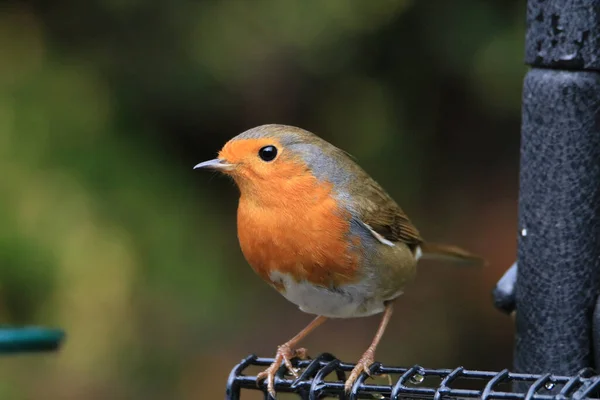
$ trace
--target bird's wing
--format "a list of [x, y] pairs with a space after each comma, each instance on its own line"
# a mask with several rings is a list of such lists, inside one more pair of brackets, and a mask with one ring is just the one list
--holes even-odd
[[353, 195], [355, 200], [360, 222], [368, 228], [379, 241], [385, 244], [391, 244], [385, 242], [403, 242], [411, 247], [419, 245], [423, 241], [416, 227], [413, 225], [404, 212], [398, 205], [385, 191], [379, 184], [369, 177], [363, 180]]

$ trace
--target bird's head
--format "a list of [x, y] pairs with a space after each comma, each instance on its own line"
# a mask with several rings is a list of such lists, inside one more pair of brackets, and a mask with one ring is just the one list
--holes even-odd
[[340, 184], [348, 180], [348, 173], [340, 166], [349, 160], [343, 152], [314, 134], [296, 127], [281, 125], [263, 125], [244, 132], [227, 142], [218, 154], [218, 158], [197, 164], [194, 169], [211, 169], [219, 171], [232, 177], [240, 189], [242, 196], [253, 196], [257, 198], [270, 198], [282, 194], [300, 193], [304, 190], [308, 190], [318, 182], [333, 185]]

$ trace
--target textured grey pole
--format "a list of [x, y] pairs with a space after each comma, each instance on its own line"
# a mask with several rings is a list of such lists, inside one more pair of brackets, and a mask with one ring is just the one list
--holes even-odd
[[584, 367], [594, 367], [593, 314], [600, 287], [600, 73], [600, 0], [529, 0], [527, 10], [526, 61], [532, 68], [525, 77], [523, 93], [521, 159], [520, 174], [518, 265], [516, 285], [516, 321], [517, 335], [515, 355], [516, 371], [535, 373], [573, 374]]

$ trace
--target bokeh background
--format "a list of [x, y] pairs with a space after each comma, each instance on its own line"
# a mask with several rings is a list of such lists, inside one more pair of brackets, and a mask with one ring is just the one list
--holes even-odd
[[[267, 357], [311, 319], [258, 279], [243, 259], [234, 230], [237, 190], [228, 179], [192, 170], [193, 164], [213, 157], [227, 139], [264, 122], [290, 124], [313, 131], [354, 155], [403, 207], [427, 238], [461, 245], [488, 258], [487, 269], [457, 268], [440, 263], [422, 262], [417, 280], [397, 304], [397, 310], [376, 357], [387, 364], [496, 369], [512, 366], [513, 320], [492, 308], [491, 289], [515, 258], [521, 85], [524, 74], [523, 53], [525, 2], [500, 0], [375, 0], [142, 1], [138, 0], [43, 1], [27, 0], [0, 2], [0, 322], [12, 324], [58, 326], [69, 332], [64, 348], [59, 353], [5, 358], [0, 364], [0, 397], [14, 399], [222, 399], [230, 367], [251, 352]], [[303, 342], [313, 356], [326, 350], [345, 360], [354, 362], [368, 346], [380, 318], [328, 322]]]

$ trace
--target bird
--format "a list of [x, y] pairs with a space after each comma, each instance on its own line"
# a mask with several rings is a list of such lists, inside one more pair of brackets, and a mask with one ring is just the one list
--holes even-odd
[[247, 262], [260, 277], [303, 312], [315, 315], [314, 319], [298, 334], [278, 347], [273, 363], [257, 376], [257, 382], [267, 381], [267, 391], [275, 398], [275, 375], [282, 364], [297, 378], [299, 373], [292, 366], [291, 359], [308, 357], [306, 349], [298, 347], [299, 342], [328, 319], [357, 318], [383, 314], [373, 341], [356, 364], [344, 384], [347, 394], [363, 371], [370, 376], [369, 368], [374, 362], [376, 349], [392, 316], [394, 302], [415, 278], [417, 261], [422, 257], [478, 264], [485, 263], [481, 257], [455, 246], [431, 243], [423, 240], [419, 232], [402, 209], [372, 177], [362, 169], [351, 155], [311, 132], [294, 126], [267, 123], [242, 132], [227, 142], [217, 154], [217, 158], [197, 164], [193, 168], [216, 170], [232, 178], [239, 190], [237, 213], [237, 235], [241, 250]]

